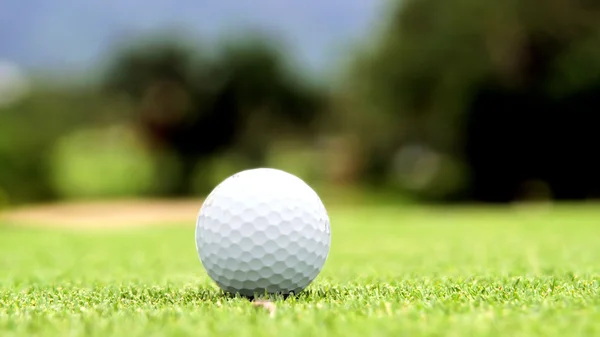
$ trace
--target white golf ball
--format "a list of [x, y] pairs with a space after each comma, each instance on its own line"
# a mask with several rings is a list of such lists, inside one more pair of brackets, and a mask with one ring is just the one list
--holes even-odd
[[200, 210], [196, 225], [196, 246], [199, 257], [208, 274], [222, 290], [229, 293], [250, 296], [269, 294], [297, 294], [308, 286], [319, 274], [328, 256], [331, 240], [330, 221], [323, 203], [314, 190], [301, 179], [289, 173], [277, 169], [259, 168], [239, 172], [221, 182], [207, 197]]

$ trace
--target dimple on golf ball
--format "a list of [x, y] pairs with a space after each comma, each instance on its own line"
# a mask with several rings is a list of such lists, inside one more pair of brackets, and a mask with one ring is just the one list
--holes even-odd
[[297, 294], [307, 287], [319, 274], [328, 256], [331, 240], [330, 221], [326, 210], [320, 198], [312, 188], [297, 176], [280, 170], [268, 168], [258, 168], [240, 172], [229, 177], [219, 184], [209, 195], [204, 202], [198, 215], [196, 226], [196, 247], [201, 262], [210, 278], [225, 292], [247, 296], [270, 294]]

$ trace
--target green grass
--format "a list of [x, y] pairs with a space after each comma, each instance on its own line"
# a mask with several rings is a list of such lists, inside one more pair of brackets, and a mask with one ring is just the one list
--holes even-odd
[[321, 275], [299, 298], [276, 301], [277, 310], [274, 316], [254, 308], [248, 300], [224, 297], [207, 277], [196, 255], [193, 219], [184, 227], [106, 232], [85, 232], [23, 229], [8, 226], [0, 227], [0, 336], [159, 336], [317, 336], [468, 336], [473, 335], [520, 336], [591, 336], [600, 334], [600, 296], [599, 292], [600, 248], [600, 209], [564, 206], [549, 212], [523, 212], [505, 209], [447, 209], [362, 207], [331, 210], [333, 242], [330, 257]]

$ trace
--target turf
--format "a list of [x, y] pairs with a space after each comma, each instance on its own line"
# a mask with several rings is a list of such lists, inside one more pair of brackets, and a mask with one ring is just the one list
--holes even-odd
[[248, 300], [224, 296], [207, 277], [196, 255], [193, 222], [177, 227], [96, 232], [27, 229], [5, 225], [0, 228], [0, 335], [5, 336], [256, 336], [465, 336], [469, 335], [512, 336], [591, 336], [600, 334], [599, 272], [600, 268], [600, 208], [565, 206], [550, 211], [493, 209], [439, 209], [391, 207], [333, 208], [331, 212], [333, 240], [331, 254], [321, 275], [299, 298], [275, 301], [274, 313], [253, 306]]

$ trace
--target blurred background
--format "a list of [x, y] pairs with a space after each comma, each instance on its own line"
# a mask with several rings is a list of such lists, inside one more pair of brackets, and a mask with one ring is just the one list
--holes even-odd
[[297, 174], [322, 192], [367, 199], [377, 195], [394, 202], [457, 203], [504, 203], [522, 200], [589, 200], [600, 197], [599, 127], [600, 119], [600, 2], [587, 0], [516, 0], [498, 1], [462, 0], [340, 1], [314, 2], [257, 0], [251, 1], [77, 1], [4, 0], [0, 4], [0, 208], [53, 201], [128, 198], [183, 198], [204, 196], [223, 179], [240, 170], [261, 166], [275, 167]]

